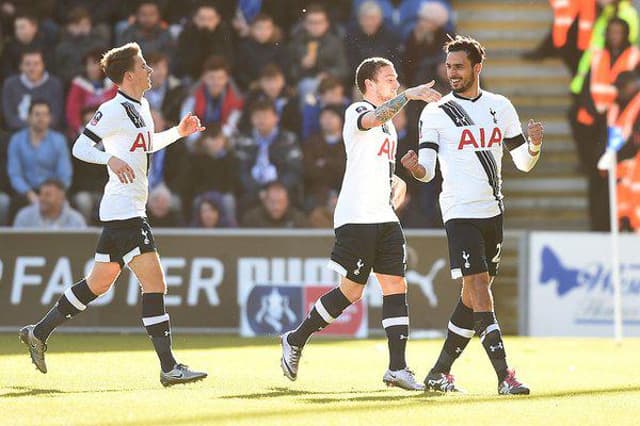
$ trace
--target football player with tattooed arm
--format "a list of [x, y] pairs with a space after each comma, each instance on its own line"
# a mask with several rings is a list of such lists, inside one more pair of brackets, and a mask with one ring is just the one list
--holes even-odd
[[[126, 264], [135, 275], [142, 287], [142, 321], [153, 344], [161, 364], [160, 383], [165, 386], [196, 381], [206, 378], [207, 373], [190, 370], [186, 365], [177, 362], [172, 351], [169, 315], [165, 312], [164, 299], [167, 287], [157, 250], [145, 211], [148, 195], [148, 154], [162, 149], [179, 139], [204, 130], [197, 116], [187, 114], [176, 127], [156, 134], [149, 104], [143, 95], [151, 86], [150, 76], [153, 70], [146, 63], [138, 44], [130, 43], [104, 53], [101, 65], [106, 74], [119, 88], [115, 97], [101, 105], [73, 146], [73, 155], [82, 161], [106, 166], [109, 178], [100, 205], [100, 219], [104, 226], [96, 248], [94, 265], [89, 275], [67, 289], [48, 313], [36, 324], [23, 327], [19, 333], [20, 340], [27, 345], [32, 361], [40, 372], [46, 373], [45, 353], [48, 338], [55, 328], [87, 309], [90, 302], [108, 291]], [[105, 150], [98, 149], [101, 144]]]
[[463, 278], [461, 295], [448, 324], [448, 333], [438, 360], [424, 380], [425, 389], [445, 392], [460, 391], [450, 370], [453, 363], [461, 354], [472, 337], [477, 334], [497, 374], [499, 394], [529, 394], [529, 388], [516, 379], [515, 371], [507, 367], [505, 347], [495, 314], [491, 285], [498, 271], [503, 239], [503, 203], [501, 169], [503, 146], [508, 150], [517, 168], [525, 172], [530, 171], [539, 159], [544, 130], [542, 124], [531, 119], [528, 124], [528, 139], [523, 135], [518, 115], [510, 101], [506, 97], [479, 89], [479, 78], [485, 55], [484, 47], [472, 38], [457, 36], [445, 45], [447, 74], [452, 91], [437, 102], [426, 106], [420, 115], [418, 154], [410, 150], [400, 161], [419, 181], [429, 182], [434, 176], [437, 158], [439, 160], [443, 181], [440, 204], [448, 240], [452, 279]]
[[360, 299], [371, 271], [375, 273], [383, 292], [382, 323], [387, 335], [390, 363], [382, 378], [386, 384], [409, 390], [421, 390], [425, 387], [416, 381], [405, 360], [405, 350], [409, 332], [409, 322], [406, 298], [407, 284], [404, 277], [406, 264], [405, 238], [394, 209], [402, 200], [407, 185], [394, 175], [396, 162], [397, 134], [391, 119], [411, 100], [436, 101], [442, 96], [431, 88], [433, 82], [408, 89], [398, 95], [398, 76], [392, 63], [383, 57], [366, 58], [356, 69], [356, 85], [363, 95], [363, 100], [352, 104], [346, 109], [343, 136], [347, 160], [345, 173], [334, 216], [335, 241], [329, 266], [341, 276], [339, 285], [318, 299], [307, 317], [295, 330], [285, 333], [281, 338], [282, 350], [281, 367], [285, 377], [296, 381], [302, 351], [311, 335], [324, 328], [341, 315], [344, 310]]

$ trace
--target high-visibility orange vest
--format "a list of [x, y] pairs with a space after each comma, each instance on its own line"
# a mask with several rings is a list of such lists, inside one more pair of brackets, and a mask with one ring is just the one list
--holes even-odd
[[625, 142], [626, 142], [631, 135], [632, 131], [640, 110], [640, 91], [634, 97], [625, 107], [621, 113], [619, 103], [614, 103], [610, 108], [608, 112], [607, 119], [608, 126], [612, 127], [615, 126], [622, 130], [622, 136]]
[[629, 219], [631, 227], [640, 233], [640, 151], [635, 157], [621, 162], [617, 165], [617, 174], [618, 180], [617, 189], [618, 219], [625, 217]]
[[617, 90], [614, 85], [615, 80], [621, 72], [633, 70], [640, 61], [640, 50], [634, 46], [630, 46], [621, 54], [613, 65], [611, 63], [611, 57], [609, 51], [605, 49], [595, 49], [593, 53], [591, 72], [590, 92], [597, 111], [601, 113], [605, 113], [613, 103], [617, 95]]
[[578, 32], [577, 47], [583, 51], [589, 47], [592, 30], [596, 16], [596, 0], [548, 0], [554, 12], [554, 19], [552, 33], [553, 44], [556, 48], [560, 48], [566, 44], [568, 31], [574, 21], [578, 16]]

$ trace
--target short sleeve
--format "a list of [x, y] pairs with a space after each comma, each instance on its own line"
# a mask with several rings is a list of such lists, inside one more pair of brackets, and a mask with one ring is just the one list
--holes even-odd
[[359, 102], [353, 104], [349, 106], [345, 112], [345, 121], [344, 125], [345, 133], [352, 134], [358, 131], [365, 131], [369, 129], [362, 128], [361, 121], [363, 116], [368, 112], [374, 110], [373, 106], [365, 102]]
[[430, 148], [438, 152], [440, 140], [439, 136], [438, 127], [439, 118], [438, 115], [438, 110], [430, 104], [424, 108], [420, 115], [418, 123], [418, 135], [419, 149]]
[[503, 116], [505, 121], [505, 131], [504, 138], [509, 139], [514, 138], [522, 134], [522, 129], [519, 117], [513, 105], [509, 100], [505, 98], [505, 107], [503, 112]]
[[95, 143], [99, 143], [103, 139], [111, 135], [115, 129], [114, 126], [112, 114], [107, 114], [107, 109], [102, 106], [96, 112], [91, 120], [86, 125], [83, 131], [83, 135], [85, 135]]

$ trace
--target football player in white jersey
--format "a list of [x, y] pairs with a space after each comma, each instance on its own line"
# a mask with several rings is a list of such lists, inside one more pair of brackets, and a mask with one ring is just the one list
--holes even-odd
[[493, 298], [490, 287], [498, 269], [503, 238], [502, 220], [501, 165], [503, 146], [508, 150], [517, 168], [526, 172], [532, 170], [540, 155], [544, 126], [530, 119], [528, 127], [528, 141], [524, 138], [518, 115], [508, 98], [479, 89], [479, 78], [485, 54], [484, 48], [474, 39], [458, 36], [445, 44], [447, 74], [452, 90], [438, 102], [427, 105], [420, 115], [418, 154], [411, 150], [400, 160], [416, 179], [427, 182], [434, 177], [437, 157], [440, 163], [443, 179], [440, 203], [448, 240], [452, 279], [462, 278], [461, 296], [448, 325], [448, 334], [437, 362], [425, 379], [426, 390], [446, 391], [459, 391], [449, 371], [474, 334], [478, 335], [497, 374], [499, 394], [529, 394], [529, 388], [516, 379], [514, 370], [508, 369], [503, 339], [494, 312]]
[[[73, 155], [86, 162], [107, 166], [109, 178], [100, 207], [100, 220], [105, 224], [96, 248], [95, 263], [90, 274], [66, 290], [51, 310], [36, 324], [23, 327], [19, 334], [21, 340], [28, 346], [32, 361], [41, 373], [47, 372], [44, 354], [47, 348], [46, 341], [53, 330], [67, 320], [84, 311], [92, 300], [109, 290], [126, 264], [135, 275], [142, 286], [142, 321], [153, 343], [161, 364], [160, 380], [164, 387], [204, 379], [208, 374], [191, 370], [185, 365], [177, 362], [172, 352], [169, 316], [164, 308], [164, 297], [167, 287], [151, 230], [146, 218], [148, 154], [164, 148], [179, 139], [204, 130], [197, 117], [188, 113], [176, 127], [155, 134], [149, 104], [143, 95], [151, 86], [150, 76], [153, 70], [146, 64], [138, 44], [130, 43], [108, 51], [102, 58], [101, 65], [106, 74], [119, 88], [117, 96], [101, 105], [93, 118], [74, 144]], [[104, 151], [98, 149], [95, 145], [101, 142], [104, 146]]]
[[375, 272], [383, 291], [382, 323], [387, 335], [390, 358], [389, 367], [382, 378], [386, 384], [409, 390], [421, 390], [425, 387], [416, 381], [414, 375], [406, 365], [405, 352], [409, 329], [409, 321], [406, 300], [407, 285], [404, 277], [405, 267], [405, 239], [394, 209], [401, 201], [407, 185], [394, 175], [396, 158], [397, 136], [391, 119], [411, 100], [416, 99], [428, 102], [438, 100], [441, 95], [431, 88], [433, 82], [408, 89], [398, 95], [399, 82], [393, 64], [386, 59], [377, 57], [364, 60], [356, 69], [356, 84], [363, 95], [363, 101], [354, 103], [346, 109], [343, 136], [347, 159], [346, 169], [334, 216], [335, 241], [329, 266], [341, 275], [340, 285], [318, 299], [308, 316], [295, 330], [285, 333], [281, 338], [282, 350], [281, 367], [285, 376], [292, 380], [296, 379], [302, 349], [311, 335], [329, 325], [349, 306], [360, 299], [371, 271]]

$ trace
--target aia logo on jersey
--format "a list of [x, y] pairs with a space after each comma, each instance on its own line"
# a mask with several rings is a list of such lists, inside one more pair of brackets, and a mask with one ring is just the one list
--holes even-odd
[[395, 159], [396, 146], [396, 142], [392, 140], [391, 142], [387, 137], [385, 140], [380, 147], [380, 148], [377, 155], [380, 156], [386, 156], [390, 161], [394, 161]]
[[97, 111], [94, 116], [90, 122], [91, 125], [96, 126], [98, 122], [99, 122], [103, 115], [100, 111]]
[[130, 149], [130, 152], [133, 152], [140, 148], [145, 152], [149, 151], [151, 148], [151, 139], [150, 132], [147, 132], [147, 136], [145, 141], [145, 135], [140, 131], [137, 136]]
[[472, 147], [475, 149], [484, 148], [490, 148], [495, 144], [500, 145], [502, 141], [502, 134], [500, 129], [495, 127], [491, 130], [491, 134], [488, 140], [486, 135], [490, 132], [484, 128], [472, 129], [477, 132], [475, 133], [470, 129], [463, 129], [458, 146], [459, 151], [463, 149], [467, 146]]

